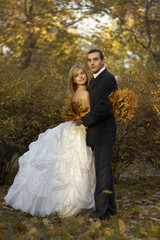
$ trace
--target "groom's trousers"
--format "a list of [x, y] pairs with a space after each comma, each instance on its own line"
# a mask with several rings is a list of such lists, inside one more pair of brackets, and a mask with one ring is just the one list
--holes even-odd
[[[95, 201], [96, 211], [100, 212], [100, 215], [103, 216], [110, 214], [112, 215], [117, 213], [116, 203], [115, 199], [114, 186], [113, 182], [111, 165], [112, 155], [112, 146], [97, 146], [92, 148], [95, 154], [95, 162], [96, 180], [95, 197]], [[108, 190], [112, 192], [113, 193], [105, 193], [102, 191], [107, 190]]]

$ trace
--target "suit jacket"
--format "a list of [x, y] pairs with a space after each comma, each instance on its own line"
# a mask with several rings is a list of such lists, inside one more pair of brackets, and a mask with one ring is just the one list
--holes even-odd
[[82, 118], [83, 125], [87, 127], [87, 145], [92, 147], [99, 146], [113, 145], [115, 143], [116, 133], [116, 125], [114, 116], [111, 112], [112, 105], [107, 96], [109, 96], [111, 92], [115, 91], [117, 88], [117, 84], [114, 76], [105, 69], [105, 70], [98, 75], [96, 79], [92, 78], [89, 85], [87, 89], [89, 93], [90, 97], [90, 99], [91, 111]]

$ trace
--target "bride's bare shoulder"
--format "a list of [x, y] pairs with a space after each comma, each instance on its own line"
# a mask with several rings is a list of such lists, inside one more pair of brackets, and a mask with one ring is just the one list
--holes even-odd
[[80, 89], [79, 95], [80, 95], [84, 97], [88, 97], [89, 95], [88, 91], [84, 89], [82, 89], [81, 91]]
[[75, 101], [84, 100], [88, 99], [89, 95], [88, 91], [84, 89], [80, 89], [82, 90], [78, 90], [75, 92], [74, 99]]

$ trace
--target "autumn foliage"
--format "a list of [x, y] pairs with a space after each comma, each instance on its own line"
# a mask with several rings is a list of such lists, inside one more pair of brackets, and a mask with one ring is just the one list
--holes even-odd
[[[136, 101], [138, 97], [136, 94], [132, 93], [132, 91], [126, 88], [127, 89], [120, 90], [122, 89], [119, 89], [109, 95], [109, 100], [111, 101], [112, 105], [112, 112], [115, 113], [118, 119], [118, 120], [122, 120], [125, 123], [128, 118], [129, 120], [134, 117], [135, 107], [137, 106]], [[63, 110], [63, 116], [66, 120], [71, 121], [80, 119], [86, 115], [88, 109], [83, 101], [76, 102], [71, 100], [72, 99], [66, 99], [65, 101], [66, 105]]]
[[[156, 174], [159, 172], [160, 166], [160, 161], [159, 163], [160, 155], [160, 130], [160, 119], [159, 96], [160, 92], [159, 87], [160, 74], [160, 70], [159, 66], [153, 66], [149, 65], [145, 67], [140, 64], [130, 69], [124, 71], [119, 67], [120, 72], [119, 73], [118, 84], [120, 89], [128, 88], [134, 90], [132, 91], [138, 95], [137, 105], [136, 110], [134, 116], [131, 120], [127, 120], [125, 124], [121, 121], [117, 121], [117, 138], [116, 143], [114, 147], [113, 168], [113, 173], [115, 173], [115, 179], [122, 175], [128, 170], [132, 173], [141, 170], [145, 176], [148, 168], [152, 173]], [[114, 65], [112, 63], [112, 70]]]
[[[0, 144], [1, 148], [0, 155], [0, 163], [1, 185], [5, 182], [14, 162], [18, 159], [18, 157], [26, 151], [30, 142], [36, 140], [39, 134], [47, 129], [67, 120], [62, 117], [62, 109], [64, 105], [64, 99], [68, 98], [69, 93], [68, 88], [67, 76], [70, 65], [66, 66], [66, 72], [62, 72], [55, 61], [45, 62], [39, 64], [35, 63], [31, 64], [27, 69], [22, 70], [17, 59], [8, 57], [9, 58], [1, 58], [1, 74], [0, 97], [0, 133]], [[117, 140], [114, 148], [113, 165], [113, 172], [117, 180], [125, 171], [128, 166], [131, 170], [138, 163], [143, 167], [147, 162], [158, 171], [159, 167], [160, 139], [159, 124], [159, 92], [158, 85], [160, 74], [159, 67], [155, 67], [149, 66], [148, 68], [141, 66], [123, 71], [123, 66], [111, 63], [107, 64], [108, 69], [115, 75], [118, 68], [119, 71], [117, 80], [119, 89], [124, 89], [128, 88], [138, 95], [137, 107], [133, 118], [125, 122], [117, 120]]]
[[86, 106], [85, 102], [81, 101], [77, 102], [73, 101], [70, 99], [66, 99], [65, 102], [66, 106], [62, 109], [63, 115], [63, 116], [67, 121], [71, 121], [78, 120], [85, 116], [86, 112], [87, 114], [88, 108]]
[[122, 90], [120, 89], [119, 89], [114, 92], [113, 92], [109, 95], [109, 99], [112, 103], [112, 109], [113, 113], [115, 113], [118, 119], [124, 121], [125, 123], [128, 118], [129, 120], [134, 117], [134, 112], [135, 112], [134, 108], [136, 107], [136, 101], [138, 97], [136, 94], [132, 93], [132, 91], [127, 88]]
[[53, 127], [62, 121], [60, 105], [61, 107], [64, 103], [64, 98], [65, 98], [68, 86], [67, 74], [64, 76], [58, 72], [54, 62], [43, 63], [42, 65], [32, 64], [28, 69], [22, 70], [19, 66], [19, 62], [14, 58], [10, 63], [9, 59], [1, 59], [1, 74], [0, 97], [0, 139], [0, 144], [1, 148], [0, 155], [0, 175], [1, 177], [0, 182], [3, 183], [11, 169], [13, 163], [22, 153], [28, 149], [29, 143], [36, 139], [39, 134], [50, 127]]

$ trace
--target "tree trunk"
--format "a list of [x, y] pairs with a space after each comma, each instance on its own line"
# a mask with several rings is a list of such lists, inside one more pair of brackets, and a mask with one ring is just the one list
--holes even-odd
[[28, 67], [30, 63], [31, 58], [33, 49], [36, 43], [36, 40], [33, 34], [29, 34], [28, 38], [25, 40], [23, 48], [21, 55], [21, 65], [23, 69]]

